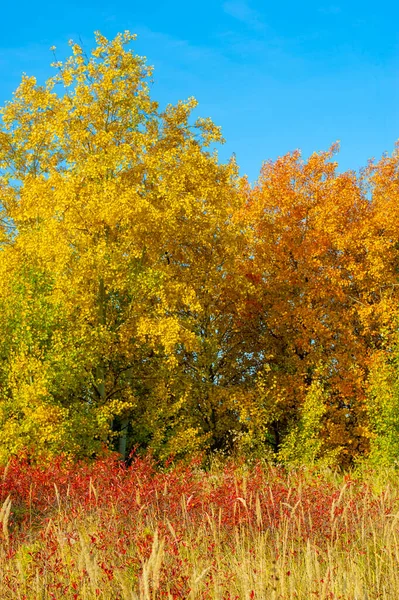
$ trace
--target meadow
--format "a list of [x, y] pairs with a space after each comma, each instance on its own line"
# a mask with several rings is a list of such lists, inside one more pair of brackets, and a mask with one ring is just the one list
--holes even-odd
[[273, 599], [339, 599], [352, 600], [391, 599], [399, 597], [399, 507], [398, 488], [394, 480], [372, 471], [357, 477], [307, 469], [287, 470], [258, 463], [250, 467], [231, 462], [205, 471], [197, 461], [159, 466], [150, 458], [135, 457], [129, 467], [111, 456], [106, 459], [72, 465], [60, 458], [44, 468], [13, 460], [1, 472], [1, 503], [0, 598], [5, 599], [80, 600], [98, 598], [113, 600], [198, 599], [232, 600]]

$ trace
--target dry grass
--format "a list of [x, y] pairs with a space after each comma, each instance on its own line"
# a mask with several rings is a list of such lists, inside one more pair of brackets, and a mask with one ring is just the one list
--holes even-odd
[[399, 598], [399, 494], [395, 482], [374, 487], [366, 481], [338, 478], [334, 481], [313, 474], [297, 473], [288, 475], [276, 470], [259, 468], [245, 472], [232, 466], [217, 474], [204, 473], [193, 467], [157, 473], [148, 464], [138, 462], [128, 471], [109, 465], [98, 473], [85, 467], [59, 473], [58, 482], [48, 482], [49, 472], [36, 487], [34, 473], [21, 469], [31, 483], [24, 502], [17, 495], [10, 477], [3, 487], [5, 498], [0, 514], [2, 529], [0, 598], [5, 599], [105, 599], [154, 600], [159, 598], [216, 599], [339, 599], [362, 600]]

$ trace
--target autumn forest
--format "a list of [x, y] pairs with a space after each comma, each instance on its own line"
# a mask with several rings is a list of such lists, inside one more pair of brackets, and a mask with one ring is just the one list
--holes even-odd
[[399, 150], [371, 162], [357, 173], [339, 171], [337, 144], [304, 160], [298, 150], [264, 163], [256, 184], [241, 175], [234, 157], [224, 165], [218, 158], [217, 148], [224, 138], [210, 118], [192, 118], [197, 102], [191, 98], [161, 110], [151, 96], [151, 68], [129, 48], [134, 36], [127, 32], [110, 41], [97, 33], [95, 48], [89, 56], [81, 46], [71, 43], [71, 56], [64, 63], [54, 59], [54, 76], [43, 85], [27, 75], [1, 112], [0, 149], [0, 461], [5, 464], [11, 457], [44, 460], [62, 455], [77, 459], [101, 456], [107, 447], [127, 457], [131, 451], [148, 453], [160, 461], [201, 456], [261, 458], [275, 464], [310, 464], [348, 468], [365, 459], [372, 464], [393, 465], [399, 453], [398, 320], [399, 268]]

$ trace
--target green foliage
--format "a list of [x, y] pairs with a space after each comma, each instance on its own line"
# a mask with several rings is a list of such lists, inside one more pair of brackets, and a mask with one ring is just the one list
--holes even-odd
[[370, 450], [368, 458], [368, 463], [375, 466], [384, 467], [399, 466], [399, 379], [398, 346], [390, 356], [382, 352], [375, 356], [369, 379], [369, 389], [367, 399], [367, 407], [371, 429]]
[[322, 437], [323, 421], [327, 410], [326, 405], [327, 395], [319, 381], [316, 378], [311, 384], [305, 398], [301, 413], [299, 422], [292, 426], [288, 434], [285, 438], [278, 453], [278, 460], [287, 465], [294, 466], [332, 466], [336, 460], [339, 449], [335, 450], [323, 451], [323, 441]]

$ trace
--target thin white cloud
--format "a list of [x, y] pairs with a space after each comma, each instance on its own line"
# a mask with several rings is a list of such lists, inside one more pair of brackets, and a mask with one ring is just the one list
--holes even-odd
[[225, 13], [238, 20], [242, 22], [253, 29], [264, 29], [264, 25], [258, 12], [251, 8], [248, 3], [244, 0], [227, 0], [223, 5], [223, 9]]

